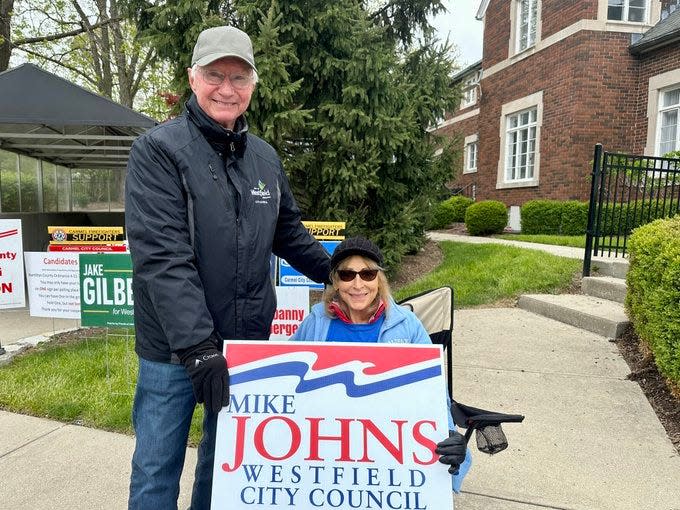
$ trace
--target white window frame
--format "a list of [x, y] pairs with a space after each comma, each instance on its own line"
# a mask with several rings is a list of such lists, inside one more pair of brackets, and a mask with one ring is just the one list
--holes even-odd
[[462, 94], [460, 105], [460, 109], [467, 108], [476, 104], [478, 99], [478, 95], [477, 91], [480, 79], [480, 72], [476, 72], [470, 76], [463, 81]]
[[675, 69], [664, 73], [650, 77], [648, 84], [647, 119], [647, 139], [644, 154], [651, 156], [662, 156], [659, 154], [660, 146], [660, 133], [661, 125], [660, 106], [662, 103], [662, 95], [665, 91], [672, 90], [680, 86], [680, 69]]
[[[668, 152], [680, 150], [680, 97], [677, 103], [669, 106], [663, 106], [663, 100], [666, 93], [673, 91], [680, 91], [680, 83], [675, 84], [675, 85], [659, 91], [658, 98], [657, 131], [655, 147], [656, 155], [661, 156]], [[661, 150], [661, 138], [662, 124], [661, 120], [664, 114], [664, 113], [674, 111], [676, 112], [676, 121], [675, 146], [670, 150]]]
[[[538, 186], [540, 173], [540, 141], [543, 111], [543, 90], [527, 96], [507, 103], [502, 106], [500, 121], [500, 146], [496, 189]], [[529, 130], [535, 128], [534, 137], [532, 175], [518, 179], [509, 178], [508, 158], [509, 154], [508, 149], [511, 134], [525, 129]], [[509, 121], [512, 117], [532, 110], [536, 112], [535, 121], [517, 128], [508, 129]]]
[[464, 159], [463, 174], [476, 173], [477, 169], [479, 152], [478, 138], [478, 134], [474, 134], [464, 138]]
[[[540, 0], [515, 0], [516, 4], [514, 20], [514, 31], [515, 35], [514, 48], [514, 53], [520, 53], [529, 49], [535, 46], [539, 38], [538, 36], [540, 28]], [[526, 27], [526, 45], [522, 45], [523, 28], [521, 15], [523, 7], [526, 3], [528, 10], [528, 17]], [[532, 21], [534, 29], [531, 31]]]
[[625, 23], [646, 24], [650, 18], [650, 0], [644, 0], [644, 6], [643, 19], [638, 21], [631, 21], [628, 19], [630, 14], [630, 0], [621, 0], [623, 3], [622, 19], [609, 18], [608, 12], [609, 8], [609, 4], [610, 0], [607, 0], [607, 15], [606, 17], [608, 21]]
[[[533, 180], [537, 126], [537, 108], [535, 106], [506, 115], [506, 133], [505, 182], [519, 182]], [[513, 121], [517, 124], [511, 127]], [[511, 147], [515, 148], [511, 152]]]

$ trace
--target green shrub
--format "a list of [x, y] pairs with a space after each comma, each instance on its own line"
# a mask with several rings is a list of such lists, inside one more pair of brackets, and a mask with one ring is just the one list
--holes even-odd
[[559, 207], [559, 202], [550, 200], [530, 200], [521, 206], [521, 232], [524, 234], [545, 234], [554, 235], [558, 234], [561, 215]]
[[465, 222], [467, 230], [470, 235], [487, 235], [501, 233], [507, 225], [507, 208], [502, 202], [490, 200], [474, 203], [468, 207], [465, 214]]
[[560, 235], [582, 235], [586, 233], [589, 206], [588, 202], [570, 201], [562, 202], [561, 209]]
[[464, 222], [465, 212], [468, 206], [475, 202], [471, 199], [463, 196], [454, 196], [434, 206], [429, 226], [429, 229], [439, 229], [444, 228], [455, 222]]
[[651, 199], [647, 199], [643, 201], [639, 200], [628, 203], [613, 203], [605, 204], [600, 215], [600, 235], [606, 236], [629, 235], [635, 228], [649, 223], [657, 219], [670, 217], [678, 213], [678, 207], [677, 200], [674, 204], [669, 200], [664, 202]]
[[677, 384], [680, 383], [680, 215], [673, 218], [657, 220], [635, 230], [629, 240], [630, 266], [627, 276], [627, 287], [626, 308], [634, 327], [641, 339], [649, 345], [660, 372]]
[[522, 234], [575, 235], [582, 235], [586, 232], [588, 213], [588, 203], [576, 201], [532, 200], [525, 203], [521, 208]]
[[454, 222], [454, 218], [455, 212], [452, 206], [447, 201], [443, 201], [436, 204], [432, 209], [431, 217], [429, 222], [428, 229], [433, 230], [444, 228]]
[[454, 212], [454, 222], [465, 222], [465, 214], [468, 207], [474, 203], [473, 199], [464, 196], [455, 196], [446, 201], [451, 204]]

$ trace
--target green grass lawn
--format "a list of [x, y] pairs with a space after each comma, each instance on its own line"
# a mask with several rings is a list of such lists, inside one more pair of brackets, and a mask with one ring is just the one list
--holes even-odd
[[[11, 364], [0, 368], [0, 408], [11, 411], [130, 434], [132, 430], [130, 415], [137, 369], [137, 359], [132, 336], [123, 331], [104, 333], [100, 330], [91, 330], [84, 340], [64, 342], [56, 341], [43, 344], [15, 358]], [[445, 285], [455, 287], [455, 308], [489, 304], [529, 292], [553, 292], [568, 287], [574, 274], [580, 270], [580, 260], [557, 257], [543, 252], [493, 244], [477, 245], [463, 243], [441, 242], [444, 260], [438, 268], [420, 280], [395, 292], [395, 298], [400, 299], [427, 289]], [[190, 438], [191, 444], [196, 444], [200, 437], [200, 423], [202, 419], [202, 407], [198, 406], [193, 420]]]
[[569, 286], [573, 276], [583, 264], [580, 260], [555, 256], [541, 251], [518, 248], [496, 244], [474, 244], [447, 242], [440, 243], [444, 256], [443, 264], [420, 280], [404, 287], [395, 292], [395, 298], [399, 300], [422, 291], [444, 285], [453, 286], [455, 294], [455, 308], [462, 308], [493, 303], [502, 299], [514, 298], [523, 293], [548, 292], [556, 292]]
[[[131, 411], [138, 365], [137, 356], [134, 350], [134, 336], [130, 334], [103, 333], [98, 327], [80, 334], [77, 340], [63, 342], [59, 340], [40, 344], [26, 353], [18, 356], [8, 365], [0, 368], [0, 408], [9, 411], [54, 419], [117, 432], [132, 434]], [[196, 445], [200, 438], [200, 425], [202, 418], [202, 407], [198, 406], [192, 424], [190, 443]], [[69, 334], [62, 334], [57, 337], [68, 338]]]
[[572, 247], [585, 248], [585, 235], [581, 236], [569, 236], [547, 235], [508, 234], [499, 234], [494, 236], [495, 237], [503, 239], [528, 242], [554, 245], [567, 246]]

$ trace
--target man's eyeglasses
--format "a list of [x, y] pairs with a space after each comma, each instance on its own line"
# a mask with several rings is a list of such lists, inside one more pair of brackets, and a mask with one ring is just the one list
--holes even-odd
[[344, 282], [349, 282], [353, 281], [358, 274], [362, 281], [373, 281], [377, 276], [379, 269], [364, 269], [360, 271], [348, 270], [343, 270], [341, 269], [336, 271], [339, 278]]
[[239, 90], [245, 89], [250, 86], [253, 80], [252, 75], [246, 74], [237, 74], [227, 75], [214, 69], [206, 68], [201, 68], [201, 72], [204, 79], [207, 83], [214, 86], [218, 86], [223, 84], [227, 79], [233, 88]]

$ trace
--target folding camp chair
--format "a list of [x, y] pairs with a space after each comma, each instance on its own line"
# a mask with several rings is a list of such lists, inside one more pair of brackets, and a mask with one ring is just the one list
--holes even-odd
[[[426, 291], [399, 301], [398, 304], [406, 307], [413, 311], [423, 324], [433, 343], [442, 345], [445, 353], [445, 361], [448, 389], [452, 390], [453, 375], [452, 371], [451, 350], [454, 319], [454, 292], [452, 287], [445, 286]], [[455, 425], [466, 429], [465, 438], [468, 442], [474, 430], [476, 433], [477, 448], [484, 453], [493, 454], [500, 452], [508, 446], [507, 439], [500, 424], [508, 422], [523, 422], [524, 415], [498, 413], [476, 408], [461, 404], [452, 399], [451, 411]]]

